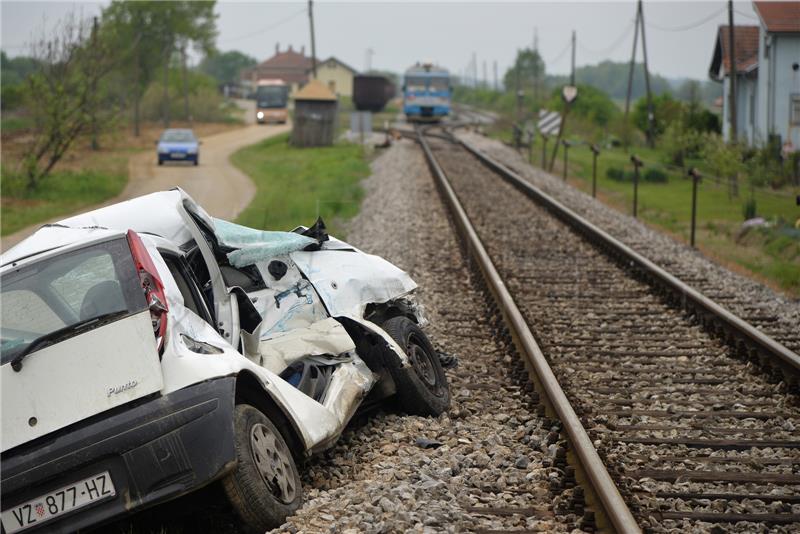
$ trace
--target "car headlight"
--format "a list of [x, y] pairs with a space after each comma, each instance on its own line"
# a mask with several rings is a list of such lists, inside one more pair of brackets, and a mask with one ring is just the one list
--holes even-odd
[[264, 113], [262, 111], [258, 111], [257, 114], [257, 118], [259, 119], [263, 119], [264, 117]]
[[162, 154], [167, 153], [168, 153], [168, 151], [166, 147], [162, 145], [159, 145], [157, 151]]
[[190, 154], [196, 154], [198, 151], [198, 147], [196, 146], [192, 147], [190, 147], [187, 149], [187, 153]]

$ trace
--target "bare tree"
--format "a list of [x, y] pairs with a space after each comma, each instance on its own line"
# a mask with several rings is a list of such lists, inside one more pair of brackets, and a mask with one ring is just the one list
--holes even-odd
[[32, 56], [36, 58], [39, 67], [27, 80], [28, 97], [34, 121], [34, 132], [22, 164], [28, 190], [35, 189], [43, 177], [47, 175], [68, 150], [75, 140], [84, 135], [94, 133], [94, 125], [107, 123], [101, 115], [105, 110], [99, 108], [100, 100], [97, 95], [98, 84], [113, 67], [112, 55], [97, 38], [92, 42], [90, 24], [71, 16], [64, 20], [59, 27], [33, 45]]

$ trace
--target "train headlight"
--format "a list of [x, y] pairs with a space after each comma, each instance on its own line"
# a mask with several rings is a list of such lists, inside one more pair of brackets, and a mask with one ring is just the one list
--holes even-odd
[[257, 119], [263, 119], [264, 117], [264, 113], [262, 111], [258, 111], [256, 117], [257, 115]]

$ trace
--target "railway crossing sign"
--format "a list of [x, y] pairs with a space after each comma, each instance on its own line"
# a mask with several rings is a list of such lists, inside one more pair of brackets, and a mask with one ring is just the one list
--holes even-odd
[[562, 92], [562, 96], [565, 102], [569, 104], [573, 102], [577, 96], [578, 90], [576, 86], [567, 85], [563, 87]]
[[537, 126], [541, 134], [546, 136], [557, 133], [561, 124], [561, 117], [559, 113], [555, 111], [550, 111], [543, 109], [539, 113], [539, 120]]

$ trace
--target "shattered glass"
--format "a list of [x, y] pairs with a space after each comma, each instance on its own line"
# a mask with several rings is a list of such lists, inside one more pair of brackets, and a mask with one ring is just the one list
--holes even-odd
[[214, 218], [214, 222], [216, 235], [220, 243], [228, 247], [238, 249], [226, 254], [231, 265], [239, 268], [292, 252], [301, 250], [310, 245], [316, 245], [318, 240], [292, 232], [270, 231], [257, 230], [219, 219]]

